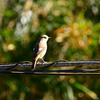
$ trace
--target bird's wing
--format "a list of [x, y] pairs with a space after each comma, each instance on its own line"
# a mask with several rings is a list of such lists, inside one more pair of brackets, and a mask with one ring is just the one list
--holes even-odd
[[41, 47], [41, 48], [36, 49], [38, 48], [34, 48], [33, 58], [34, 58], [41, 53], [45, 51], [46, 48], [45, 47]]

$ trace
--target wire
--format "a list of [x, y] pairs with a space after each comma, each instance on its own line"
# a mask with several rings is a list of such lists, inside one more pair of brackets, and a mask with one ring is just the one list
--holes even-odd
[[[84, 75], [87, 74], [86, 72], [88, 72], [89, 75], [89, 72], [97, 72], [100, 71], [100, 69], [82, 69], [68, 70], [36, 70], [32, 71], [20, 70], [2, 70], [1, 68], [0, 73], [6, 73], [19, 74], [17, 73], [22, 74], [33, 74], [37, 75], [41, 74], [45, 75], [43, 74], [48, 75], [48, 74], [52, 75], [50, 74], [57, 75], [69, 75], [69, 72], [71, 76], [71, 73], [74, 74], [83, 74], [83, 72], [85, 72]], [[74, 73], [72, 73], [73, 71]], [[95, 73], [91, 73], [93, 74]], [[98, 72], [97, 74], [99, 74]]]
[[[100, 72], [100, 69], [77, 69], [61, 70], [36, 70], [32, 71], [24, 70], [10, 70], [13, 68], [28, 68], [32, 66], [32, 62], [28, 61], [21, 61], [23, 62], [16, 63], [4, 64], [0, 64], [0, 73], [5, 74], [24, 74], [31, 75], [29, 74], [36, 75], [100, 75], [99, 70]], [[64, 67], [79, 66], [77, 67], [82, 66], [98, 66], [99, 68], [100, 64], [100, 61], [73, 61], [61, 60], [57, 60], [59, 61], [52, 62], [48, 62], [44, 64], [37, 64], [37, 68], [53, 67], [55, 68], [58, 67]]]

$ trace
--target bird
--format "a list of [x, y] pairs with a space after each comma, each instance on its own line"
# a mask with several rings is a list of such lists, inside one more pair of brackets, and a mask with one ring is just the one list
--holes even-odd
[[33, 61], [31, 69], [33, 71], [35, 68], [38, 60], [41, 59], [43, 62], [44, 64], [44, 62], [43, 58], [46, 53], [47, 49], [47, 42], [49, 38], [52, 38], [46, 35], [41, 35], [39, 39], [37, 41], [33, 49]]

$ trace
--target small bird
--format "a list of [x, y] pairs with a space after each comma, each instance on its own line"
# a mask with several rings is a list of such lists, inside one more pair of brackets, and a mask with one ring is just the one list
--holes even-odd
[[46, 53], [47, 49], [47, 42], [49, 38], [52, 38], [47, 36], [47, 35], [42, 35], [38, 40], [33, 49], [33, 53], [34, 51], [33, 56], [33, 62], [31, 70], [33, 71], [35, 69], [37, 61], [38, 60], [40, 59], [44, 62], [43, 58]]

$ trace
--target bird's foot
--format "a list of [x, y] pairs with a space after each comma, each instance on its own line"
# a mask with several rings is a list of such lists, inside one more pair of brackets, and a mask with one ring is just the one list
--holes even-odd
[[47, 61], [45, 61], [41, 64], [43, 64], [47, 63]]

